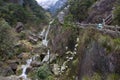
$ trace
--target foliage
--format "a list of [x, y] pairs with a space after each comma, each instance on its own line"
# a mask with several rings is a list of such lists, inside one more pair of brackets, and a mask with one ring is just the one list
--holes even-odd
[[44, 13], [46, 12], [39, 6], [35, 0], [31, 0], [27, 1], [29, 0], [24, 0], [24, 2], [25, 2], [23, 6], [18, 4], [12, 3], [10, 3], [6, 1], [0, 0], [0, 17], [5, 19], [10, 25], [12, 25], [16, 24], [16, 22], [30, 23], [34, 24], [38, 23], [39, 24], [42, 22], [47, 22], [46, 19], [46, 17]]
[[27, 1], [29, 0], [24, 0], [26, 9], [28, 6], [29, 8], [32, 12], [33, 16], [30, 18], [33, 19], [33, 18], [35, 19], [31, 21], [34, 21], [35, 20], [39, 22], [39, 23], [42, 22], [46, 22], [47, 21], [46, 17], [45, 12], [42, 7], [39, 6], [35, 0], [31, 0]]
[[110, 74], [107, 76], [107, 80], [119, 80], [120, 78], [119, 74], [118, 74], [112, 73], [114, 74]]
[[63, 28], [65, 30], [70, 29], [75, 30], [76, 28], [76, 26], [73, 21], [73, 16], [71, 14], [67, 15], [64, 19]]
[[116, 9], [114, 11], [114, 16], [115, 14], [114, 19], [114, 24], [120, 25], [120, 6], [116, 6]]
[[102, 80], [101, 76], [97, 73], [93, 73], [95, 74], [91, 77], [87, 77], [89, 76], [86, 77], [86, 76], [82, 78], [84, 79], [81, 80]]
[[13, 55], [13, 45], [14, 39], [13, 41], [14, 38], [12, 36], [10, 30], [11, 32], [11, 27], [9, 25], [4, 19], [0, 19], [0, 57], [2, 58], [6, 57], [6, 54], [8, 58], [9, 56]]
[[77, 21], [81, 22], [82, 21], [87, 17], [88, 13], [87, 13], [90, 6], [91, 8], [91, 5], [97, 0], [71, 0], [70, 3], [71, 7], [70, 8], [70, 12], [73, 16], [74, 20]]
[[16, 23], [17, 22], [21, 22], [26, 23], [26, 22], [29, 18], [29, 12], [25, 10], [22, 6], [10, 3], [4, 6], [0, 7], [0, 17], [4, 18], [6, 21], [12, 25]]
[[49, 71], [48, 65], [45, 64], [39, 68], [37, 72], [37, 75], [38, 79], [43, 80], [45, 80], [50, 78], [52, 77], [48, 77], [51, 75], [50, 69]]

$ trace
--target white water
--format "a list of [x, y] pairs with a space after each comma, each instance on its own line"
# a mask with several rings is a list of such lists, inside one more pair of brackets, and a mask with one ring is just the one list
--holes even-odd
[[48, 62], [50, 58], [50, 51], [48, 50], [47, 54], [42, 61], [42, 64], [44, 62]]
[[45, 35], [45, 39], [43, 41], [42, 39], [42, 44], [47, 47], [48, 46], [48, 42], [47, 38], [50, 28], [51, 24], [55, 21], [53, 20], [49, 22], [49, 25]]
[[36, 54], [37, 55], [35, 55], [29, 59], [27, 60], [26, 61], [26, 65], [22, 65], [21, 69], [22, 67], [22, 74], [18, 77], [21, 78], [24, 80], [28, 80], [26, 72], [27, 68], [29, 68], [32, 61], [36, 59], [36, 57], [40, 56]]
[[45, 27], [40, 34], [40, 36], [42, 36], [43, 37], [45, 33]]
[[[19, 77], [23, 79], [23, 80], [27, 80], [28, 79], [27, 76], [26, 72], [27, 68], [29, 68], [32, 61], [36, 59], [35, 58], [39, 55], [35, 55], [26, 61], [26, 65], [22, 65], [22, 73]], [[42, 39], [42, 44], [47, 47], [48, 42], [47, 38], [50, 28], [50, 27], [54, 20], [52, 20], [49, 24], [48, 28], [46, 32], [46, 34], [45, 31], [45, 29], [43, 29], [43, 30], [40, 35], [40, 36], [44, 36], [44, 33], [45, 33], [45, 39], [43, 41]], [[50, 51], [48, 50], [47, 54], [43, 60], [42, 62], [46, 62], [49, 61], [50, 57]]]
[[29, 58], [26, 62], [28, 63], [26, 65], [22, 65], [22, 70], [23, 68], [22, 73], [22, 74], [18, 77], [23, 78], [23, 80], [26, 80], [27, 78], [27, 76], [26, 71], [29, 66], [30, 68], [31, 61], [32, 63], [32, 57], [30, 60]]

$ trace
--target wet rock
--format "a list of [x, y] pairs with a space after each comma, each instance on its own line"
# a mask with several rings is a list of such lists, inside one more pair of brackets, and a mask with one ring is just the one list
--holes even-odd
[[33, 61], [31, 64], [32, 67], [38, 67], [42, 65], [42, 63], [37, 61]]
[[30, 65], [26, 70], [26, 74], [28, 74], [32, 69], [32, 67]]

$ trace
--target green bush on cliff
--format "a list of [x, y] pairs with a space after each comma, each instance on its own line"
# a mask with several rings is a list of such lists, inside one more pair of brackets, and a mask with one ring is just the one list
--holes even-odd
[[7, 22], [3, 19], [0, 19], [0, 57], [1, 59], [6, 57], [10, 57], [8, 56], [13, 55], [13, 40], [14, 42], [11, 32], [11, 28]]
[[88, 15], [88, 10], [96, 0], [71, 0], [70, 3], [71, 7], [70, 5], [70, 13], [72, 14], [75, 21], [79, 21], [80, 22], [84, 20]]
[[49, 66], [45, 64], [39, 68], [37, 72], [37, 78], [41, 80], [48, 80], [46, 79], [51, 78], [50, 75], [51, 77], [51, 73], [48, 67]]

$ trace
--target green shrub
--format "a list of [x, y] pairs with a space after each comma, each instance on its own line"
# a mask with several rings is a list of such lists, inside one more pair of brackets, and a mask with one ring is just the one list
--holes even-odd
[[107, 76], [107, 80], [119, 80], [120, 79], [120, 75], [116, 74], [110, 74]]
[[48, 65], [45, 64], [39, 68], [37, 72], [37, 75], [38, 79], [42, 80], [46, 80], [51, 74], [50, 69], [49, 71]]
[[[13, 55], [13, 47], [14, 43], [12, 42], [14, 42], [14, 38], [12, 36], [10, 30], [11, 32], [11, 27], [9, 25], [4, 19], [0, 19], [0, 57], [3, 58], [8, 57], [12, 55]], [[6, 57], [6, 55], [7, 55], [7, 56]]]

